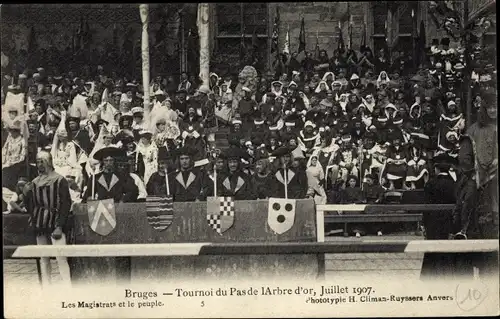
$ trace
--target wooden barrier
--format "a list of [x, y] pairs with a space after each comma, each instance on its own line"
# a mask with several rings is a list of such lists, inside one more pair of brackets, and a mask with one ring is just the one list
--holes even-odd
[[[271, 230], [267, 223], [268, 207], [268, 200], [257, 201], [236, 201], [234, 225], [221, 235], [211, 228], [206, 221], [206, 202], [184, 203], [174, 203], [174, 217], [171, 225], [164, 231], [156, 231], [147, 223], [145, 203], [117, 204], [115, 208], [117, 227], [107, 236], [102, 236], [91, 230], [86, 205], [74, 205], [73, 244], [79, 245], [86, 244], [94, 245], [117, 244], [176, 243], [207, 243], [306, 242], [315, 242], [317, 238], [317, 230], [315, 216], [314, 200], [297, 200], [294, 224], [290, 230], [280, 235]], [[178, 257], [150, 257], [130, 258], [126, 257], [86, 258], [69, 258], [73, 281], [101, 282], [106, 275], [109, 280], [129, 280], [132, 278], [161, 279], [177, 278], [182, 275], [201, 279], [207, 275], [225, 277], [240, 274], [259, 276], [266, 272], [277, 274], [297, 273], [306, 278], [313, 278], [324, 271], [324, 255], [298, 255], [291, 256], [283, 255], [208, 256], [196, 257], [192, 256]], [[4, 215], [4, 221], [9, 220], [11, 240], [5, 244], [14, 245], [27, 245], [34, 244], [34, 238], [28, 228], [26, 215]]]

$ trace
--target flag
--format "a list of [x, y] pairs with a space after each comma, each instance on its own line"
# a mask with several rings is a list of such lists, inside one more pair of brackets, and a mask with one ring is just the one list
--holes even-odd
[[80, 24], [77, 30], [77, 46], [79, 49], [83, 47], [83, 41], [84, 27], [84, 23], [83, 16], [80, 20]]
[[35, 30], [33, 26], [32, 26], [30, 30], [30, 32], [28, 40], [28, 52], [29, 54], [34, 53], [37, 49], [37, 43]]
[[113, 26], [113, 48], [117, 48], [118, 46], [118, 32], [116, 24], [116, 22]]
[[89, 25], [88, 21], [86, 21], [83, 28], [83, 39], [84, 47], [87, 49], [92, 40], [92, 36]]
[[146, 196], [146, 213], [148, 222], [155, 230], [162, 231], [168, 228], [172, 224], [173, 218], [173, 200], [172, 196], [161, 197], [157, 196]]
[[234, 199], [231, 197], [208, 197], [207, 200], [207, 221], [210, 227], [217, 232], [221, 234], [233, 226], [234, 222]]
[[279, 52], [279, 40], [279, 32], [280, 16], [279, 7], [277, 7], [276, 10], [276, 15], [275, 20], [273, 26], [272, 38], [271, 49], [271, 53]]
[[258, 58], [259, 44], [257, 34], [257, 29], [255, 26], [252, 36], [252, 63], [255, 58]]
[[340, 20], [339, 23], [338, 30], [339, 34], [339, 38], [338, 47], [339, 52], [344, 52], [345, 50], [345, 46], [343, 38], [342, 30], [342, 26]]
[[305, 25], [304, 18], [302, 18], [301, 25], [301, 27], [299, 37], [299, 44], [298, 53], [304, 52], [306, 49], [305, 29]]
[[165, 24], [163, 23], [161, 23], [160, 27], [156, 33], [155, 38], [155, 47], [159, 47], [162, 43], [166, 37], [166, 31]]
[[350, 16], [348, 28], [348, 49], [351, 50], [353, 49], [352, 42], [352, 36], [353, 24], [353, 20], [352, 16]]
[[302, 18], [301, 25], [301, 27], [299, 37], [299, 43], [297, 59], [298, 62], [302, 62], [305, 58], [306, 56], [306, 52], [305, 33], [305, 27], [304, 18]]
[[243, 65], [243, 66], [246, 65], [245, 57], [247, 52], [246, 51], [247, 49], [245, 43], [245, 30], [244, 28], [242, 35], [241, 33], [240, 42], [240, 63], [244, 64]]
[[112, 199], [104, 199], [106, 200], [89, 201], [87, 204], [89, 223], [91, 229], [98, 234], [102, 236], [107, 236], [110, 232], [114, 230], [116, 226], [116, 218], [114, 200]]
[[417, 49], [416, 47], [417, 53], [417, 60], [416, 62], [417, 66], [422, 65], [425, 63], [425, 58], [426, 54], [425, 50], [426, 42], [425, 25], [423, 19], [420, 24], [419, 33], [417, 39]]
[[418, 33], [416, 20], [415, 11], [413, 8], [411, 12], [412, 20], [412, 34], [413, 54], [413, 63], [415, 68], [418, 67], [419, 52]]
[[278, 234], [282, 234], [291, 229], [294, 224], [296, 203], [296, 200], [292, 199], [274, 198], [269, 198], [268, 211], [268, 223], [271, 229]]
[[320, 52], [319, 41], [319, 36], [317, 31], [316, 36], [316, 44], [315, 48], [314, 59], [317, 60], [319, 59]]
[[366, 49], [366, 25], [363, 21], [362, 35], [360, 36], [362, 36], [360, 48], [360, 51], [364, 49], [365, 47]]
[[290, 44], [289, 35], [289, 31], [288, 28], [285, 36], [285, 40], [284, 44], [283, 53], [285, 53], [289, 54], [290, 52], [290, 47], [289, 49]]

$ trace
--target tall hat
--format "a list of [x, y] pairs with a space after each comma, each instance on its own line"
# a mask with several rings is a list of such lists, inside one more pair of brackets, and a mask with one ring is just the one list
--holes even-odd
[[166, 147], [159, 147], [158, 150], [158, 155], [157, 157], [158, 161], [166, 161], [171, 159], [172, 157], [172, 153], [168, 151]]
[[443, 152], [439, 152], [441, 153], [436, 154], [433, 158], [434, 165], [442, 170], [448, 170], [453, 167], [458, 165], [458, 159], [455, 157], [448, 155], [450, 154]]
[[261, 148], [257, 150], [254, 155], [254, 161], [258, 161], [263, 159], [267, 159], [269, 158], [269, 154], [268, 153], [264, 148]]
[[111, 157], [117, 159], [122, 158], [126, 156], [126, 152], [123, 149], [115, 147], [104, 147], [95, 153], [93, 157], [97, 160], [102, 160], [106, 158]]
[[197, 150], [187, 146], [185, 146], [174, 150], [174, 153], [175, 157], [186, 156], [192, 156], [196, 155], [197, 151]]
[[247, 160], [251, 157], [250, 156], [249, 154], [239, 147], [233, 146], [231, 146], [222, 153], [221, 156], [222, 159], [229, 160], [233, 159], [240, 160], [242, 159]]
[[286, 155], [290, 155], [291, 154], [293, 150], [288, 146], [281, 146], [272, 153], [272, 156], [275, 157], [281, 157]]

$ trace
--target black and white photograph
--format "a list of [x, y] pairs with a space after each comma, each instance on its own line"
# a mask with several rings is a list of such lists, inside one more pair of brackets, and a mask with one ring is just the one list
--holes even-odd
[[1, 114], [4, 313], [6, 318], [173, 318], [471, 316], [499, 316], [499, 251], [496, 0], [454, 0], [450, 1], [392, 1], [225, 3], [1, 4]]

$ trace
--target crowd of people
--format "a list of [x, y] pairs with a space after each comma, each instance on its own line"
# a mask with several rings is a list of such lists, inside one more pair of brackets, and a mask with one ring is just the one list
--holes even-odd
[[[284, 56], [275, 66], [275, 72], [257, 70], [251, 66], [243, 67], [236, 80], [231, 74], [210, 73], [208, 84], [184, 72], [179, 78], [156, 76], [149, 85], [150, 105], [144, 105], [144, 89], [139, 80], [125, 76], [117, 70], [97, 65], [61, 74], [48, 67], [3, 74], [2, 99], [2, 162], [3, 188], [12, 192], [7, 211], [27, 211], [23, 191], [39, 173], [41, 166], [49, 166], [66, 180], [73, 203], [109, 198], [125, 202], [145, 201], [148, 195], [171, 195], [174, 201], [204, 201], [209, 196], [231, 196], [238, 200], [266, 199], [270, 197], [313, 198], [317, 204], [334, 203], [381, 203], [387, 190], [422, 189], [434, 174], [432, 159], [443, 154], [457, 159], [461, 150], [460, 143], [465, 127], [464, 71], [467, 63], [475, 63], [472, 73], [472, 121], [496, 103], [494, 91], [496, 71], [493, 63], [483, 64], [476, 62], [480, 47], [467, 60], [463, 47], [451, 48], [449, 38], [432, 41], [424, 62], [417, 65], [401, 50], [389, 59], [384, 48], [375, 54], [365, 46], [358, 53], [353, 50], [336, 50], [331, 59], [323, 49], [316, 59], [308, 52], [300, 62], [296, 53]], [[464, 169], [460, 164], [451, 166], [447, 172], [458, 181]], [[229, 146], [221, 146], [218, 139], [228, 140]]]

